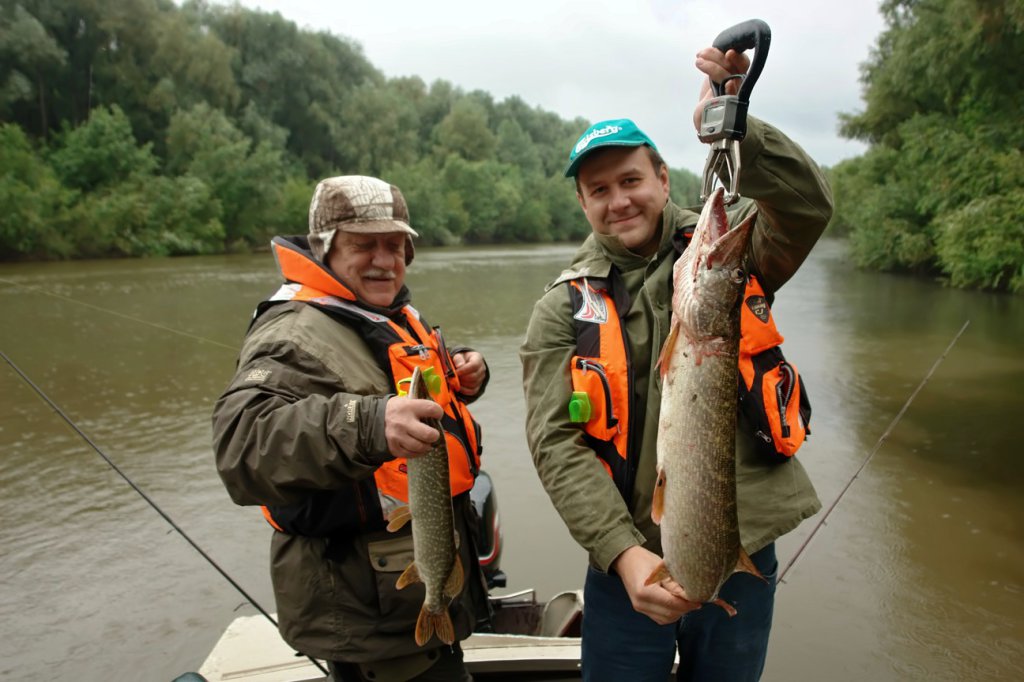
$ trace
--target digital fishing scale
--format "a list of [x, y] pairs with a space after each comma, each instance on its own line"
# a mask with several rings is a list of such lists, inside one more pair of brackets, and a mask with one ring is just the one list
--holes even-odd
[[[739, 198], [738, 188], [741, 167], [739, 149], [739, 142], [743, 140], [747, 131], [747, 111], [751, 92], [763, 68], [769, 49], [771, 37], [770, 28], [763, 20], [751, 19], [720, 32], [711, 45], [724, 53], [731, 49], [741, 52], [750, 49], [755, 51], [746, 74], [736, 74], [720, 82], [711, 81], [712, 90], [715, 96], [707, 100], [702, 108], [698, 136], [701, 142], [712, 145], [704, 167], [701, 197], [703, 203], [713, 191], [716, 179], [720, 179], [725, 187], [724, 202], [728, 205], [735, 203]], [[737, 95], [726, 94], [726, 83], [738, 78], [742, 81]]]

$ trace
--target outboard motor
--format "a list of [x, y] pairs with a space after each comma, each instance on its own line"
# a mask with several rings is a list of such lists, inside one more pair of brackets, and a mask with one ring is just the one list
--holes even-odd
[[489, 590], [497, 587], [504, 588], [507, 583], [507, 576], [500, 569], [500, 560], [503, 543], [495, 491], [492, 479], [485, 471], [481, 470], [470, 492], [470, 498], [480, 520], [476, 540], [479, 556], [479, 561]]

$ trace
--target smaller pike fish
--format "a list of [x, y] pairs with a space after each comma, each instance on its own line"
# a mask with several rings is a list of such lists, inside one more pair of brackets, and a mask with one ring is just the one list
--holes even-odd
[[662, 396], [657, 446], [658, 475], [651, 515], [661, 527], [664, 561], [647, 580], [648, 585], [670, 577], [681, 585], [692, 602], [714, 602], [734, 616], [733, 607], [717, 596], [722, 585], [733, 572], [744, 571], [761, 577], [741, 546], [737, 519], [735, 465], [740, 307], [745, 280], [742, 268], [754, 221], [752, 216], [730, 231], [723, 202], [723, 188], [718, 188], [705, 204], [690, 243], [673, 267], [672, 327], [661, 356]]
[[[427, 423], [438, 430], [441, 435], [430, 451], [424, 455], [407, 459], [409, 505], [395, 508], [388, 517], [388, 531], [399, 531], [411, 518], [414, 550], [414, 560], [397, 579], [396, 588], [401, 589], [412, 583], [421, 582], [425, 584], [425, 599], [416, 623], [415, 640], [420, 647], [426, 644], [434, 634], [445, 644], [451, 645], [455, 639], [454, 627], [447, 608], [463, 588], [464, 572], [457, 550], [457, 535], [455, 530], [450, 486], [448, 456], [444, 433], [437, 419]], [[408, 397], [418, 399], [432, 399], [418, 367], [413, 372]]]

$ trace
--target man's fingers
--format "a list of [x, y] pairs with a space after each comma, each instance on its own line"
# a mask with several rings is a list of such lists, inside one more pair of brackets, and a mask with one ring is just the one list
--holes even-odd
[[687, 600], [683, 588], [673, 581], [664, 581], [646, 587], [640, 592], [638, 601], [633, 605], [636, 610], [646, 615], [659, 624], [663, 625], [675, 622], [687, 612], [700, 608], [702, 604]]
[[413, 457], [427, 453], [441, 435], [439, 431], [422, 420], [439, 419], [443, 416], [443, 409], [431, 400], [402, 398], [395, 397], [388, 401], [385, 419], [386, 437], [391, 454], [400, 457]]
[[[714, 48], [705, 48], [697, 53], [696, 65], [699, 70], [707, 74], [711, 81], [721, 83], [734, 74], [746, 74], [750, 62], [745, 53], [731, 50], [724, 53]], [[733, 79], [727, 82], [726, 89], [731, 95], [739, 91], [740, 79]]]
[[425, 448], [428, 448], [439, 439], [440, 434], [436, 429], [421, 422], [415, 421], [408, 425], [407, 433], [410, 438], [418, 442], [423, 444]]

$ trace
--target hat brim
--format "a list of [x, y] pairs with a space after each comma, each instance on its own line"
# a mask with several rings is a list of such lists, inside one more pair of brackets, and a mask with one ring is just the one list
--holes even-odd
[[652, 146], [645, 141], [613, 141], [611, 140], [603, 143], [592, 144], [568, 164], [564, 171], [564, 177], [569, 178], [576, 177], [580, 166], [585, 159], [595, 151], [609, 147], [629, 147]]
[[419, 237], [418, 233], [405, 222], [397, 220], [368, 220], [364, 221], [354, 220], [349, 220], [338, 223], [334, 230], [358, 234], [370, 234], [403, 233], [413, 237]]

